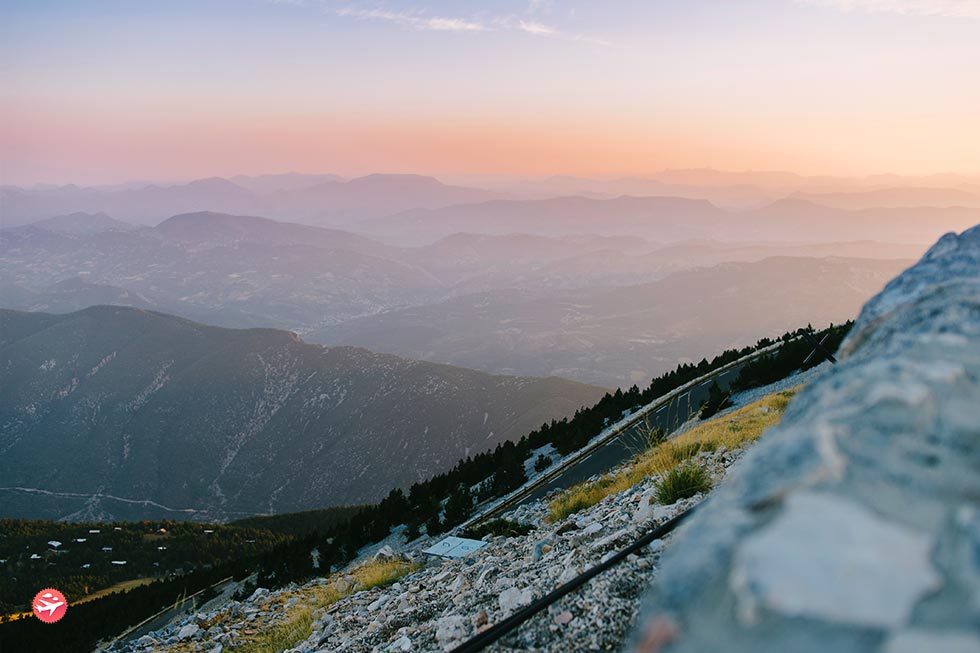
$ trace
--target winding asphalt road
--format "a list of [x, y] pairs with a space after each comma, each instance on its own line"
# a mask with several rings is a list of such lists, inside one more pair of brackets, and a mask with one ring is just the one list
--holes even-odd
[[[514, 505], [523, 505], [540, 499], [555, 489], [565, 489], [606, 471], [627, 460], [646, 447], [642, 432], [647, 425], [642, 421], [628, 429], [585, 458], [519, 501]], [[688, 420], [699, 408], [700, 403], [708, 398], [708, 389], [714, 380], [724, 391], [736, 377], [741, 366], [701, 383], [650, 414], [646, 421], [651, 428], [660, 427], [666, 433], [672, 432]]]
[[707, 398], [711, 382], [717, 382], [722, 389], [727, 389], [744, 365], [761, 357], [775, 353], [784, 343], [779, 342], [741, 358], [676, 389], [633, 412], [581, 450], [573, 454], [555, 470], [547, 471], [540, 477], [533, 479], [505, 497], [487, 506], [456, 529], [460, 531], [484, 522], [520, 505], [540, 499], [554, 489], [564, 489], [605, 471], [628, 459], [644, 447], [641, 432], [648, 423], [651, 427], [659, 426], [669, 433], [688, 420], [698, 409], [700, 402]]

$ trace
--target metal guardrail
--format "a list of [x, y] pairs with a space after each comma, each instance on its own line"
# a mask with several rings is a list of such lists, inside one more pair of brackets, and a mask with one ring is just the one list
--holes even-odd
[[614, 440], [655, 411], [667, 405], [696, 387], [736, 368], [779, 350], [785, 344], [797, 340], [802, 336], [795, 336], [786, 341], [781, 341], [758, 350], [678, 387], [606, 428], [583, 448], [569, 455], [560, 466], [533, 479], [491, 505], [483, 511], [456, 527], [453, 532], [458, 532], [482, 523], [519, 503], [525, 498], [587, 458], [596, 451]]

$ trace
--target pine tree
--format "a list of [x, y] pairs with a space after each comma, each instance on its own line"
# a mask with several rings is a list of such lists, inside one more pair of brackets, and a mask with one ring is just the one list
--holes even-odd
[[450, 495], [448, 499], [444, 511], [446, 527], [458, 525], [467, 519], [472, 512], [473, 506], [473, 496], [469, 487], [461, 483]]
[[709, 395], [707, 400], [702, 402], [699, 416], [702, 419], [706, 419], [714, 415], [718, 412], [733, 405], [730, 399], [729, 393], [722, 391], [716, 381], [713, 381], [709, 389]]

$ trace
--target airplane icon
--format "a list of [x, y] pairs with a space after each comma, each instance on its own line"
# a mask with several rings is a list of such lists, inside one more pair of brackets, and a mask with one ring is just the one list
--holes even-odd
[[64, 605], [64, 602], [56, 599], [52, 593], [45, 593], [38, 600], [34, 607], [37, 612], [48, 612], [52, 617], [57, 609]]

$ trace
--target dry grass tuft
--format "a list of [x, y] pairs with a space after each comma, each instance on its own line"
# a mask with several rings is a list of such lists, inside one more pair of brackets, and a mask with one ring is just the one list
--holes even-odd
[[353, 588], [343, 592], [334, 584], [318, 585], [297, 592], [285, 593], [276, 598], [277, 602], [284, 602], [296, 595], [301, 601], [289, 608], [287, 617], [261, 629], [253, 638], [234, 650], [244, 653], [276, 653], [292, 648], [311, 635], [315, 611], [331, 605], [355, 592], [390, 585], [409, 573], [418, 569], [419, 565], [400, 560], [369, 560], [349, 573], [357, 581]]
[[699, 493], [709, 491], [712, 485], [710, 476], [702, 467], [689, 461], [676, 466], [664, 474], [656, 487], [656, 498], [659, 503], [666, 505], [670, 505], [680, 500], [692, 497]]
[[669, 472], [682, 463], [693, 458], [702, 451], [713, 451], [722, 446], [731, 449], [737, 449], [757, 439], [767, 429], [778, 422], [797, 389], [772, 394], [722, 417], [705, 422], [671, 440], [657, 444], [634, 457], [626, 468], [608, 473], [596, 481], [588, 482], [571, 487], [550, 502], [548, 522], [553, 523], [598, 503], [606, 497], [623, 491], [651, 476]]
[[366, 563], [352, 572], [352, 574], [358, 582], [358, 590], [362, 590], [388, 586], [419, 567], [419, 565], [393, 559], [391, 560], [373, 560]]

